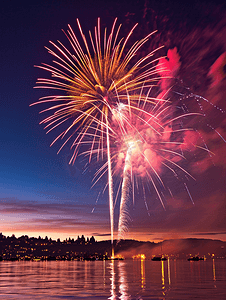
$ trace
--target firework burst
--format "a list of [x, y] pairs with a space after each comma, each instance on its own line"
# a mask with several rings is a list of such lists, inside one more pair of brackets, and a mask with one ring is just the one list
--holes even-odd
[[[137, 61], [134, 58], [138, 52], [148, 41], [152, 33], [137, 41], [125, 52], [128, 41], [137, 25], [132, 28], [126, 38], [119, 38], [121, 25], [116, 26], [116, 18], [108, 36], [106, 27], [103, 34], [101, 34], [100, 18], [92, 36], [90, 31], [88, 40], [84, 34], [78, 19], [77, 22], [83, 46], [79, 43], [79, 39], [69, 25], [65, 34], [70, 44], [70, 49], [60, 42], [56, 43], [50, 42], [52, 48], [46, 48], [54, 58], [52, 65], [44, 64], [38, 67], [52, 74], [50, 78], [39, 78], [36, 87], [46, 89], [57, 90], [62, 93], [43, 97], [35, 104], [46, 103], [50, 106], [41, 112], [50, 113], [41, 123], [46, 125], [47, 133], [59, 127], [65, 128], [54, 140], [51, 145], [62, 139], [62, 145], [58, 152], [68, 143], [71, 142], [72, 154], [69, 164], [73, 164], [81, 150], [82, 145], [86, 145], [88, 150], [82, 153], [89, 156], [89, 163], [94, 155], [99, 160], [106, 160], [102, 168], [103, 172], [108, 172], [109, 203], [111, 227], [111, 236], [113, 244], [114, 220], [114, 209], [113, 192], [111, 139], [116, 139], [119, 133], [126, 133], [125, 125], [135, 129], [135, 127], [127, 124], [131, 121], [115, 117], [115, 111], [119, 110], [120, 106], [126, 106], [131, 116], [131, 110], [135, 111], [147, 103], [154, 103], [154, 99], [149, 96], [150, 91], [159, 79], [156, 70], [153, 56], [158, 49], [151, 52]], [[137, 98], [138, 91], [147, 91], [146, 94], [140, 92]]]
[[[52, 47], [47, 49], [54, 59], [51, 65], [45, 64], [38, 66], [51, 74], [51, 78], [39, 78], [36, 87], [59, 91], [59, 94], [42, 97], [35, 104], [48, 104], [47, 108], [42, 111], [50, 115], [40, 122], [45, 125], [47, 133], [59, 127], [61, 131], [53, 141], [51, 145], [60, 140], [63, 142], [58, 152], [67, 144], [71, 144], [72, 154], [69, 164], [73, 164], [79, 154], [85, 155], [90, 163], [95, 159], [102, 164], [93, 179], [95, 185], [106, 173], [108, 180], [104, 190], [108, 186], [111, 233], [111, 240], [113, 245], [114, 233], [114, 211], [117, 200], [120, 196], [120, 206], [118, 230], [118, 240], [122, 239], [127, 231], [130, 218], [130, 206], [132, 196], [134, 203], [135, 191], [142, 191], [144, 202], [148, 212], [147, 191], [155, 193], [165, 210], [165, 203], [162, 190], [167, 190], [171, 193], [165, 184], [162, 174], [168, 172], [173, 177], [181, 181], [192, 202], [192, 198], [186, 183], [187, 178], [193, 178], [183, 165], [186, 160], [186, 152], [190, 150], [191, 143], [187, 143], [187, 137], [201, 136], [194, 126], [190, 126], [190, 120], [204, 115], [203, 111], [191, 112], [186, 103], [187, 92], [176, 100], [168, 96], [168, 91], [164, 91], [156, 98], [152, 97], [156, 85], [159, 81], [159, 75], [165, 74], [165, 66], [163, 58], [153, 59], [156, 49], [136, 61], [135, 57], [139, 51], [148, 41], [152, 33], [137, 41], [126, 51], [128, 47], [128, 42], [137, 24], [131, 30], [125, 39], [119, 38], [121, 25], [116, 26], [117, 18], [114, 22], [109, 35], [106, 28], [101, 35], [100, 18], [92, 36], [90, 31], [88, 40], [84, 34], [78, 19], [77, 21], [80, 37], [78, 38], [70, 26], [65, 34], [70, 44], [70, 49], [60, 42], [56, 43], [50, 42]], [[193, 142], [192, 146], [212, 155], [202, 139], [199, 145]], [[113, 187], [113, 177], [121, 178], [117, 189]], [[113, 194], [117, 190], [115, 199]]]
[[[142, 190], [145, 205], [148, 211], [149, 211], [146, 199], [146, 190], [152, 190], [156, 194], [162, 205], [163, 209], [165, 209], [164, 199], [162, 191], [167, 189], [161, 174], [169, 173], [175, 178], [182, 181], [192, 201], [192, 199], [186, 184], [186, 179], [190, 178], [194, 179], [190, 173], [184, 167], [184, 161], [186, 161], [186, 152], [190, 150], [185, 141], [185, 137], [190, 133], [196, 134], [194, 126], [188, 126], [189, 122], [196, 117], [202, 118], [204, 113], [196, 112], [191, 112], [184, 108], [183, 103], [181, 99], [176, 103], [174, 98], [174, 103], [169, 100], [156, 99], [155, 103], [145, 102], [141, 103], [138, 101], [129, 105], [120, 104], [114, 112], [114, 115], [121, 127], [121, 132], [114, 149], [115, 153], [115, 169], [114, 173], [122, 174], [117, 195], [121, 194], [118, 233], [118, 240], [122, 239], [128, 229], [128, 225], [130, 220], [131, 195], [134, 203], [135, 189], [139, 195]], [[141, 97], [138, 93], [137, 100]], [[205, 152], [210, 152], [207, 148]]]

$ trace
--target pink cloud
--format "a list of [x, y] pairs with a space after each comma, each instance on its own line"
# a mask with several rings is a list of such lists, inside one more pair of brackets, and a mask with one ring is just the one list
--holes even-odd
[[177, 49], [175, 46], [173, 49], [169, 49], [167, 53], [167, 58], [161, 58], [156, 68], [156, 69], [158, 73], [161, 77], [161, 86], [162, 90], [167, 90], [172, 82], [172, 79], [177, 76], [178, 73], [181, 65], [180, 58], [179, 53], [178, 55]]
[[224, 69], [226, 65], [226, 52], [222, 53], [224, 54], [221, 54], [211, 67], [208, 74], [212, 79], [212, 87], [217, 86], [226, 76], [225, 70]]

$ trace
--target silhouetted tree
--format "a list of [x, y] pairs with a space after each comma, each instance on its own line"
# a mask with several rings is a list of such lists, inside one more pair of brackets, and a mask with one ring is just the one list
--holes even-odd
[[91, 244], [95, 243], [95, 238], [93, 236], [90, 238], [90, 242]]

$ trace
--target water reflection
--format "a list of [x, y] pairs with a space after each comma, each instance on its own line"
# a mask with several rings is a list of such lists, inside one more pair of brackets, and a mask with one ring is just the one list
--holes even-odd
[[128, 277], [127, 275], [124, 261], [120, 261], [118, 262], [119, 280], [119, 290], [120, 294], [119, 299], [124, 300], [130, 299], [130, 296], [128, 292], [128, 282], [127, 284]]
[[106, 283], [106, 269], [105, 271], [106, 267], [106, 263], [104, 259], [103, 262], [103, 284], [105, 289]]
[[116, 293], [115, 276], [115, 261], [113, 260], [111, 260], [110, 265], [110, 274], [111, 290], [110, 288], [111, 297], [107, 299], [115, 300], [117, 299], [116, 296], [117, 296]]
[[214, 258], [212, 259], [213, 263], [213, 278], [214, 284], [214, 288], [216, 288], [216, 273], [215, 262]]
[[141, 288], [144, 289], [145, 285], [145, 268], [144, 264], [145, 260], [145, 256], [143, 254], [141, 257]]
[[213, 263], [213, 280], [216, 281], [216, 275], [215, 262], [214, 258], [212, 259]]
[[[161, 276], [162, 294], [164, 300], [166, 295], [167, 295], [171, 288], [170, 289], [171, 283], [171, 276], [170, 265], [170, 261], [168, 257], [167, 261], [161, 261]], [[174, 262], [175, 277], [176, 279], [176, 270], [175, 266], [176, 262]]]
[[145, 260], [146, 258], [144, 254], [139, 254], [134, 256], [133, 257], [133, 272], [135, 277], [134, 280], [135, 282], [137, 279], [138, 274], [140, 274], [140, 285], [141, 289], [145, 289]]
[[170, 286], [171, 284], [170, 271], [170, 261], [168, 257], [168, 280]]
[[35, 262], [0, 262], [0, 299], [30, 299], [34, 300], [66, 299], [71, 297], [74, 299], [80, 298], [91, 299], [109, 299], [113, 300], [146, 299], [224, 299], [226, 275], [226, 260], [220, 260], [212, 259], [208, 261], [193, 262], [183, 261], [171, 261], [173, 260], [154, 262], [141, 256], [133, 260], [117, 261], [113, 260], [107, 261], [95, 261], [91, 262], [87, 261]]
[[[111, 284], [110, 287], [110, 291], [111, 297], [107, 299], [114, 300], [119, 299], [124, 300], [131, 299], [131, 295], [129, 293], [128, 278], [127, 267], [126, 269], [127, 265], [124, 261], [119, 261], [111, 260], [110, 265], [110, 280]], [[118, 286], [118, 290], [117, 292], [117, 288]]]
[[161, 265], [162, 277], [162, 293], [164, 297], [165, 295], [165, 283], [164, 268], [164, 261], [161, 261]]
[[142, 290], [145, 289], [145, 256], [143, 255], [139, 255], [133, 261], [133, 268], [128, 268], [128, 262], [124, 261], [118, 261], [112, 260], [110, 263], [110, 283], [111, 281], [110, 290], [111, 297], [108, 299], [113, 300], [117, 299], [126, 300], [131, 299], [132, 295], [130, 293], [131, 286], [129, 286], [129, 282], [131, 282], [131, 276], [133, 276], [133, 278], [132, 282], [134, 282], [134, 286], [136, 286], [140, 281], [140, 287]]

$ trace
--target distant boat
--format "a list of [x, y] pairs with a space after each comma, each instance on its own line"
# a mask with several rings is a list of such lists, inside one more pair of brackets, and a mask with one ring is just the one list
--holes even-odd
[[[155, 256], [150, 260], [155, 261], [165, 261], [168, 259], [162, 255], [160, 256]], [[162, 242], [161, 245], [161, 253], [163, 253], [162, 250]]]
[[155, 261], [163, 261], [168, 260], [166, 259], [168, 258], [159, 256], [155, 256], [150, 260]]
[[188, 260], [189, 261], [197, 261], [204, 260], [204, 258], [202, 257], [197, 256], [193, 257], [189, 257]]

